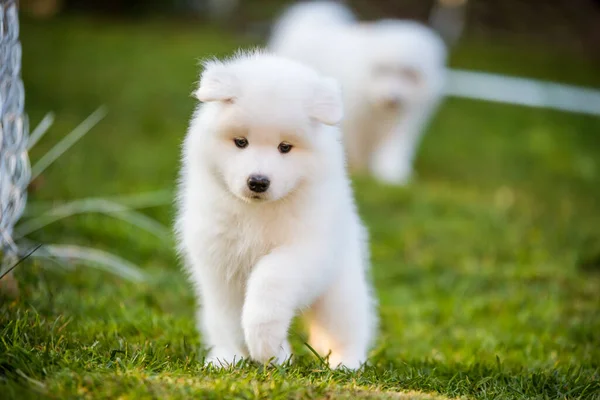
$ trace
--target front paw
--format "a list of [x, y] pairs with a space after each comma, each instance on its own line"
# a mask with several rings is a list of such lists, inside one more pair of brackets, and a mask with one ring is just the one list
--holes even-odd
[[373, 169], [373, 174], [376, 179], [384, 184], [402, 186], [408, 185], [410, 183], [412, 176], [412, 170], [407, 168], [403, 169], [396, 169], [388, 167], [381, 166]]
[[374, 177], [379, 181], [385, 184], [403, 186], [409, 184], [412, 179], [413, 175], [412, 165], [408, 164], [399, 164], [395, 158], [390, 160], [388, 157], [378, 156], [380, 157], [375, 157], [371, 164], [371, 171]]
[[235, 365], [244, 358], [242, 354], [237, 354], [233, 351], [229, 351], [224, 349], [217, 348], [211, 350], [205, 360], [205, 365], [211, 365], [215, 367], [222, 368], [227, 368]]
[[358, 370], [363, 364], [363, 358], [352, 356], [345, 356], [341, 354], [333, 352], [335, 353], [330, 354], [327, 360], [330, 368], [338, 368], [343, 367], [350, 370]]
[[291, 349], [287, 339], [287, 327], [285, 323], [277, 322], [264, 322], [262, 323], [249, 323], [244, 326], [245, 339], [251, 358], [264, 364], [270, 361], [276, 364], [281, 364], [291, 357]]

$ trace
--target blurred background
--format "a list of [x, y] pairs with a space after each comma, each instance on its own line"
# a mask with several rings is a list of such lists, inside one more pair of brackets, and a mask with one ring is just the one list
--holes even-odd
[[[33, 124], [48, 111], [56, 112], [57, 122], [53, 132], [64, 132], [68, 127], [67, 119], [81, 120], [100, 104], [107, 104], [111, 111], [102, 130], [106, 132], [87, 141], [99, 140], [105, 146], [117, 146], [112, 140], [102, 140], [100, 136], [113, 138], [112, 131], [118, 131], [122, 140], [149, 139], [169, 131], [169, 139], [145, 141], [144, 146], [158, 145], [162, 149], [162, 140], [178, 141], [193, 105], [188, 96], [198, 75], [197, 60], [207, 56], [227, 54], [237, 47], [263, 44], [268, 36], [271, 23], [290, 2], [279, 0], [244, 1], [228, 0], [21, 0], [23, 56], [23, 74], [27, 95], [27, 108]], [[450, 65], [454, 67], [544, 79], [593, 87], [600, 86], [599, 62], [600, 56], [600, 3], [595, 0], [508, 1], [416, 0], [374, 1], [357, 0], [346, 2], [364, 19], [391, 18], [409, 18], [428, 23], [439, 8], [446, 9], [442, 13], [461, 34], [451, 52]], [[167, 155], [154, 162], [156, 171], [149, 170], [148, 179], [137, 183], [145, 187], [176, 165]], [[99, 165], [88, 165], [86, 173], [106, 173]], [[71, 187], [69, 194], [82, 195], [66, 179], [57, 183]], [[101, 185], [119, 185], [118, 179], [108, 183], [104, 178]], [[116, 167], [126, 160], [115, 155]], [[526, 110], [529, 114], [546, 115], [535, 110]], [[86, 156], [86, 162], [95, 162], [93, 157]], [[64, 157], [78, 157], [73, 153]]]
[[[496, 364], [496, 355], [513, 367], [565, 368], [575, 366], [597, 367], [600, 354], [600, 117], [455, 98], [447, 98], [431, 123], [416, 160], [416, 182], [407, 188], [383, 187], [365, 177], [354, 177], [360, 211], [371, 232], [375, 284], [381, 299], [382, 337], [378, 352], [382, 360], [429, 360], [444, 362]], [[29, 185], [29, 205], [41, 208], [88, 197], [105, 198], [153, 193], [140, 211], [168, 230], [173, 217], [172, 196], [178, 170], [180, 145], [195, 103], [190, 95], [198, 79], [200, 58], [227, 55], [237, 48], [265, 44], [271, 23], [289, 2], [276, 0], [239, 1], [172, 0], [20, 0], [23, 78], [31, 129], [50, 111], [55, 115], [54, 124], [29, 154], [33, 163], [102, 104], [108, 115]], [[174, 253], [170, 236], [162, 238], [105, 215], [86, 213], [52, 223], [27, 235], [33, 243], [73, 243], [110, 251], [135, 263], [152, 278], [136, 286], [112, 276], [84, 268], [62, 269], [40, 261], [14, 271], [21, 290], [21, 299], [1, 309], [4, 320], [24, 318], [33, 311], [43, 320], [65, 315], [74, 318], [64, 345], [100, 340], [99, 352], [123, 347], [144, 353], [146, 338], [171, 346], [161, 351], [177, 360], [184, 359], [194, 338], [193, 300]], [[479, 0], [438, 2], [419, 0], [358, 0], [346, 2], [364, 19], [405, 18], [435, 22], [453, 42], [449, 63], [451, 67], [553, 81], [600, 89], [600, 2], [596, 0]], [[32, 321], [30, 340], [44, 342], [44, 330]], [[29, 363], [30, 376], [44, 376], [45, 362]]]
[[[227, 55], [237, 48], [264, 45], [272, 22], [290, 2], [278, 0], [242, 1], [226, 0], [20, 0], [21, 32], [26, 108], [33, 128], [47, 112], [55, 113], [55, 124], [31, 152], [32, 161], [39, 157], [101, 105], [106, 105], [108, 114], [96, 129], [62, 156], [30, 186], [32, 199], [51, 200], [115, 195], [173, 188], [178, 166], [179, 146], [195, 103], [189, 95], [199, 76], [199, 60], [205, 57]], [[552, 191], [554, 200], [582, 185], [592, 187], [598, 182], [598, 119], [594, 117], [469, 100], [447, 99], [432, 123], [416, 164], [420, 182], [442, 181], [494, 188], [504, 185], [542, 186]], [[547, 80], [596, 88], [600, 87], [600, 3], [595, 0], [508, 1], [472, 0], [423, 1], [419, 0], [373, 1], [357, 0], [345, 2], [363, 19], [408, 18], [424, 22], [437, 21], [446, 38], [454, 39], [449, 62], [450, 67]], [[165, 224], [171, 222], [166, 214], [161, 217]]]
[[[597, 57], [600, 43], [600, 29], [597, 23], [599, 2], [595, 0], [565, 0], [535, 1], [513, 0], [498, 2], [491, 0], [424, 0], [348, 0], [341, 2], [350, 6], [365, 19], [374, 19], [386, 17], [407, 18], [426, 22], [437, 5], [452, 8], [465, 8], [467, 12], [466, 25], [466, 37], [511, 38], [522, 41], [526, 40], [536, 44], [545, 43], [552, 46], [565, 46], [580, 52], [597, 53], [591, 57]], [[262, 23], [269, 24], [273, 18], [284, 6], [294, 2], [289, 0], [266, 0], [262, 1], [240, 0], [95, 0], [21, 0], [22, 8], [30, 15], [40, 18], [50, 18], [60, 15], [82, 13], [111, 17], [141, 19], [159, 15], [165, 17], [182, 17], [205, 22], [209, 19], [227, 21], [233, 31], [243, 31], [254, 25]]]

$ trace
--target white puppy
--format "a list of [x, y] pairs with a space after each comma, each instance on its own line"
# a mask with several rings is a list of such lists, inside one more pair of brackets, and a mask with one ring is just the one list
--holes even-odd
[[226, 62], [211, 61], [206, 64], [196, 96], [203, 103], [194, 114], [183, 148], [183, 160], [179, 196], [179, 213], [176, 227], [181, 249], [201, 303], [198, 318], [204, 344], [210, 348], [208, 362], [229, 364], [249, 355], [254, 360], [265, 362], [272, 358], [279, 363], [289, 357], [288, 330], [293, 317], [301, 311], [308, 310], [311, 345], [325, 357], [331, 350], [330, 365], [357, 368], [365, 361], [376, 327], [375, 310], [367, 277], [368, 267], [367, 234], [358, 216], [345, 167], [341, 134], [335, 125], [342, 119], [342, 101], [336, 82], [320, 76], [314, 70], [293, 61], [257, 52], [237, 55]]
[[340, 4], [329, 2], [303, 2], [291, 7], [275, 25], [269, 47], [275, 53], [308, 64], [322, 73], [336, 78], [341, 82], [344, 95], [345, 117], [343, 125], [344, 139], [350, 167], [357, 171], [369, 170], [376, 178], [387, 183], [404, 184], [411, 178], [413, 159], [423, 131], [441, 99], [445, 73], [446, 48], [441, 38], [430, 29], [416, 22], [396, 20], [384, 20], [373, 23], [358, 23], [351, 12]]

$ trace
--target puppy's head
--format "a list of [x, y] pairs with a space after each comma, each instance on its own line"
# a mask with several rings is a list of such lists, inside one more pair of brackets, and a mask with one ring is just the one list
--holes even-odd
[[368, 95], [371, 103], [380, 108], [391, 110], [406, 108], [428, 97], [433, 90], [434, 81], [438, 79], [446, 57], [446, 51], [444, 43], [435, 33], [425, 26], [413, 22], [390, 20], [384, 20], [370, 25], [366, 31], [369, 36], [368, 45]]
[[[226, 62], [213, 61], [207, 62], [195, 95], [204, 105], [208, 114], [205, 132], [199, 132], [205, 145], [204, 157], [216, 179], [232, 194], [247, 202], [262, 202], [278, 200], [301, 188], [303, 184], [317, 178], [322, 171], [329, 147], [341, 146], [335, 134], [337, 130], [326, 127], [338, 124], [342, 117], [341, 96], [336, 82], [320, 76], [309, 68], [289, 60], [257, 52], [238, 55]], [[339, 150], [331, 149], [334, 154]]]

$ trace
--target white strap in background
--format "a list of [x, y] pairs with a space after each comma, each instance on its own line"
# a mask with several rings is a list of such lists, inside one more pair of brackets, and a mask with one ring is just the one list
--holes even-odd
[[461, 70], [448, 70], [448, 77], [446, 87], [446, 95], [455, 97], [459, 97], [544, 108], [594, 115], [600, 115], [600, 90], [530, 79], [511, 77], [487, 73]]

